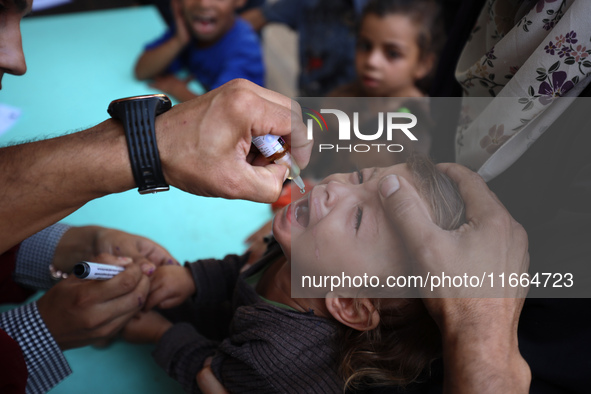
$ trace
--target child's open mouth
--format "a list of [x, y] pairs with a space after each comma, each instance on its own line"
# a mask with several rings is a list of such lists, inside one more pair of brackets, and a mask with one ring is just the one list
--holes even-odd
[[303, 227], [307, 227], [309, 223], [309, 195], [308, 198], [303, 198], [296, 202], [293, 207], [294, 211], [294, 215], [297, 222]]
[[194, 16], [192, 22], [193, 28], [196, 34], [201, 35], [205, 35], [210, 34], [215, 31], [215, 28], [217, 20], [213, 17]]

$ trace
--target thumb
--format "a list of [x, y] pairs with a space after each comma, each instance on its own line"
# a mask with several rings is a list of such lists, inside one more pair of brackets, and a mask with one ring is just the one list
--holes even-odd
[[395, 175], [388, 175], [381, 180], [378, 186], [380, 191], [381, 201], [385, 212], [391, 223], [403, 241], [408, 253], [413, 257], [417, 257], [418, 253], [425, 250], [425, 246], [435, 245], [439, 244], [434, 240], [441, 235], [442, 231], [433, 221], [429, 213], [429, 209], [414, 187], [403, 177]]
[[255, 173], [249, 183], [253, 192], [244, 197], [253, 201], [269, 203], [275, 202], [280, 196], [283, 184], [289, 173], [289, 169], [282, 165], [276, 164], [269, 164], [265, 166], [253, 166], [252, 168]]

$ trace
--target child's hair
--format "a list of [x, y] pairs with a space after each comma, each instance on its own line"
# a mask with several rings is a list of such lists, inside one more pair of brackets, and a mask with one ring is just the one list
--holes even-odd
[[[436, 324], [427, 311], [421, 299], [416, 298], [396, 299], [385, 299], [373, 298], [374, 305], [379, 312], [380, 322], [375, 329], [367, 331], [359, 331], [341, 324], [336, 339], [340, 353], [340, 371], [346, 382], [346, 388], [393, 385], [403, 386], [417, 380], [421, 374], [441, 353], [440, 333]], [[465, 222], [465, 207], [456, 185], [450, 178], [437, 170], [432, 162], [423, 156], [413, 155], [406, 161], [421, 196], [428, 204], [436, 224], [446, 230], [456, 229]]]
[[426, 92], [432, 80], [438, 57], [442, 49], [445, 42], [445, 30], [443, 22], [442, 10], [437, 1], [433, 0], [370, 0], [365, 7], [362, 15], [361, 22], [369, 14], [375, 15], [381, 18], [391, 14], [400, 14], [408, 16], [419, 28], [417, 42], [420, 52], [420, 60], [425, 60], [429, 55], [433, 55], [435, 59], [432, 69], [425, 77], [416, 82], [416, 86], [424, 92]]

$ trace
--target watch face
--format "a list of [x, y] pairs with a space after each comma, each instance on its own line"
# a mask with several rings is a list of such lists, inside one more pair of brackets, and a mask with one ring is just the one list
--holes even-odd
[[121, 104], [128, 102], [143, 100], [157, 100], [158, 102], [156, 107], [156, 111], [155, 115], [157, 116], [165, 112], [170, 109], [172, 105], [170, 100], [167, 95], [161, 94], [155, 94], [151, 95], [146, 95], [136, 96], [115, 100], [111, 102], [107, 110], [111, 117], [116, 118], [120, 117], [118, 112], [121, 107]]

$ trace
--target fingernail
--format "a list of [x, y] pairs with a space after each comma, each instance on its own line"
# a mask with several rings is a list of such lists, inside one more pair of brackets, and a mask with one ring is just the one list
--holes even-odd
[[133, 262], [133, 259], [130, 257], [126, 257], [120, 256], [116, 258], [118, 259], [118, 261], [123, 264], [128, 264]]
[[174, 261], [172, 259], [168, 259], [170, 260], [167, 260], [166, 265], [174, 265]]
[[389, 175], [385, 177], [384, 177], [381, 182], [379, 188], [380, 188], [380, 192], [384, 198], [388, 197], [398, 190], [400, 185], [399, 182], [398, 177], [395, 175]]
[[143, 300], [141, 296], [139, 297], [138, 298], [138, 306], [141, 307], [143, 303]]
[[141, 266], [142, 272], [147, 275], [149, 276], [150, 275], [155, 271], [155, 265], [151, 263], [143, 263]]
[[286, 168], [286, 171], [284, 175], [283, 179], [284, 183], [285, 181], [289, 175], [290, 171], [289, 167], [287, 170]]

